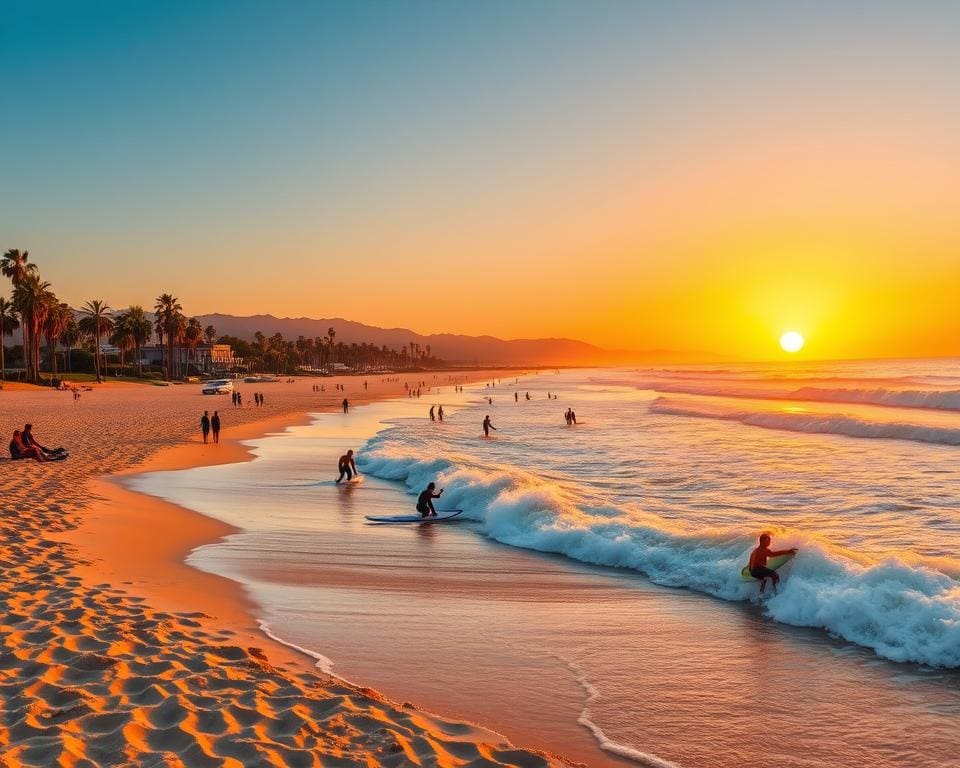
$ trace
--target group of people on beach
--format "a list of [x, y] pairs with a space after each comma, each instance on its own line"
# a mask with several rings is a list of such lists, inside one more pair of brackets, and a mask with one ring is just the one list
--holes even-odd
[[203, 442], [206, 444], [212, 431], [213, 442], [218, 445], [221, 427], [221, 423], [218, 411], [215, 410], [212, 417], [209, 416], [209, 412], [206, 410], [200, 420], [200, 425], [202, 433]]
[[12, 460], [32, 459], [39, 462], [62, 460], [67, 457], [67, 451], [61, 447], [53, 449], [44, 446], [38, 442], [32, 431], [32, 424], [27, 423], [22, 430], [14, 430], [9, 447], [10, 456]]

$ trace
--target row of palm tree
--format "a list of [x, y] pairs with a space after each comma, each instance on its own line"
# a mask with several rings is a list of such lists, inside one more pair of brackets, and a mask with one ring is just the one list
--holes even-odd
[[[96, 380], [101, 381], [106, 367], [102, 347], [103, 338], [119, 350], [121, 367], [125, 366], [126, 353], [133, 352], [138, 375], [143, 375], [141, 350], [155, 332], [161, 351], [161, 365], [166, 379], [175, 380], [184, 374], [182, 350], [187, 352], [186, 365], [189, 369], [191, 355], [196, 359], [196, 349], [202, 342], [214, 343], [217, 331], [211, 325], [204, 328], [197, 318], [187, 318], [177, 297], [166, 292], [155, 299], [153, 322], [142, 307], [134, 305], [117, 314], [101, 299], [88, 300], [80, 310], [79, 322], [68, 305], [58, 300], [49, 283], [40, 278], [37, 265], [30, 261], [28, 252], [10, 248], [0, 259], [0, 273], [10, 279], [13, 289], [11, 301], [0, 296], [0, 384], [3, 380], [4, 354], [2, 339], [21, 328], [27, 381], [39, 382], [41, 342], [45, 342], [50, 372], [57, 374], [57, 344], [71, 349], [85, 339], [91, 342]], [[245, 361], [248, 367], [280, 373], [292, 373], [303, 369], [328, 370], [339, 362], [356, 371], [435, 364], [429, 344], [422, 348], [414, 342], [398, 351], [365, 343], [346, 344], [336, 341], [336, 330], [330, 327], [325, 335], [311, 339], [301, 336], [295, 341], [287, 340], [278, 332], [269, 338], [257, 331], [252, 347], [253, 356]]]
[[[0, 382], [3, 381], [5, 365], [3, 339], [19, 327], [22, 331], [24, 364], [27, 381], [39, 382], [41, 344], [45, 342], [51, 374], [57, 375], [57, 345], [64, 345], [71, 349], [86, 338], [92, 342], [95, 377], [100, 382], [105, 370], [102, 340], [106, 337], [109, 343], [120, 350], [122, 367], [126, 352], [134, 351], [139, 376], [143, 374], [141, 349], [151, 338], [154, 327], [143, 308], [135, 305], [117, 314], [101, 299], [88, 300], [81, 309], [79, 322], [68, 305], [58, 300], [49, 283], [40, 278], [37, 265], [31, 262], [27, 251], [8, 249], [0, 259], [0, 274], [10, 279], [13, 289], [11, 301], [0, 295]], [[202, 327], [198, 320], [184, 318], [178, 300], [170, 294], [164, 294], [157, 299], [156, 331], [161, 344], [167, 339], [166, 378], [174, 378], [174, 347], [183, 343], [193, 350], [204, 339], [212, 341], [217, 334], [212, 326]]]

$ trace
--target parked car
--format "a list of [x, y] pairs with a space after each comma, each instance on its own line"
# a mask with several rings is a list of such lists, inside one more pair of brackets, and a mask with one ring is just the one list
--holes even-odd
[[206, 395], [213, 394], [230, 394], [235, 390], [232, 382], [228, 380], [213, 380], [202, 383], [202, 394]]

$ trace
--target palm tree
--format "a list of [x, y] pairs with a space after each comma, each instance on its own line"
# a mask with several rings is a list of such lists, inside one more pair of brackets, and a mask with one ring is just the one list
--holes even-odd
[[335, 361], [334, 352], [334, 342], [336, 335], [336, 330], [331, 326], [328, 330], [326, 337], [328, 342], [329, 348], [329, 363], [331, 367]]
[[101, 355], [100, 342], [103, 333], [110, 331], [115, 323], [109, 313], [111, 309], [103, 300], [92, 300], [85, 303], [81, 311], [86, 316], [80, 320], [80, 328], [93, 337], [95, 345], [94, 355], [96, 379], [98, 383], [102, 382], [100, 359]]
[[196, 347], [200, 344], [203, 339], [203, 326], [197, 318], [190, 318], [184, 331], [183, 338], [188, 348], [192, 352], [194, 359], [194, 366], [196, 367]]
[[55, 296], [51, 295], [51, 302], [47, 311], [43, 329], [43, 333], [46, 339], [48, 352], [50, 359], [50, 370], [52, 375], [56, 377], [57, 371], [56, 348], [72, 317], [72, 312], [67, 304], [57, 301]]
[[70, 311], [66, 324], [60, 335], [60, 342], [67, 347], [66, 366], [68, 372], [72, 372], [72, 349], [78, 344], [82, 337], [82, 333], [80, 329], [74, 313]]
[[207, 343], [212, 345], [215, 341], [216, 337], [216, 328], [212, 325], [207, 325], [204, 331], [204, 336]]
[[137, 364], [138, 376], [142, 376], [142, 361], [141, 348], [149, 341], [152, 331], [152, 325], [148, 319], [144, 309], [138, 305], [131, 305], [123, 316], [124, 321], [133, 343]]
[[5, 351], [3, 343], [4, 337], [8, 335], [12, 335], [13, 330], [19, 327], [20, 323], [11, 303], [4, 297], [0, 296], [0, 389], [2, 389], [5, 378], [5, 360], [4, 355]]
[[[38, 272], [37, 265], [29, 262], [29, 252], [17, 249], [8, 249], [0, 259], [0, 273], [11, 280], [12, 287], [16, 290], [31, 275], [36, 276]], [[34, 359], [30, 353], [31, 340], [29, 336], [30, 330], [24, 322], [23, 329], [23, 340], [25, 368], [27, 368], [29, 377], [30, 365], [28, 361]]]
[[49, 289], [51, 284], [41, 280], [35, 270], [27, 270], [13, 292], [13, 305], [19, 315], [22, 325], [24, 340], [24, 359], [27, 372], [27, 380], [36, 383], [39, 378], [39, 341], [48, 308], [51, 302], [52, 293]]
[[168, 381], [173, 379], [174, 362], [173, 358], [174, 348], [178, 340], [178, 332], [182, 319], [182, 307], [177, 298], [170, 294], [163, 294], [156, 299], [155, 307], [157, 332], [162, 344], [165, 335], [167, 343], [167, 369], [166, 374]]

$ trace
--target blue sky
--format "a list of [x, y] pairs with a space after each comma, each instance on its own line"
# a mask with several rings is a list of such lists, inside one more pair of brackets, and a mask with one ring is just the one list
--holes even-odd
[[[96, 294], [115, 304], [147, 303], [161, 291], [175, 291], [190, 310], [329, 315], [435, 330], [548, 333], [553, 325], [531, 321], [509, 330], [539, 291], [537, 277], [555, 265], [562, 279], [584, 284], [584, 299], [572, 298], [571, 327], [604, 296], [596, 271], [626, 269], [628, 260], [649, 259], [652, 278], [666, 271], [643, 234], [658, 223], [646, 201], [660, 193], [644, 181], [686, 177], [715, 159], [732, 157], [781, 135], [780, 147], [842, 133], [848, 141], [880, 124], [890, 137], [945, 142], [957, 126], [959, 4], [866, 2], [388, 2], [12, 2], [0, 1], [0, 88], [8, 115], [0, 126], [3, 183], [0, 187], [0, 246], [28, 248], [65, 299], [77, 304]], [[457, 320], [452, 314], [462, 303], [456, 287], [480, 282], [500, 299], [499, 312]], [[346, 274], [364, 276], [370, 300], [329, 291], [316, 303], [303, 284], [319, 286]], [[409, 307], [426, 279], [437, 287], [436, 312]], [[697, 227], [703, 211], [691, 209], [687, 225]]]

